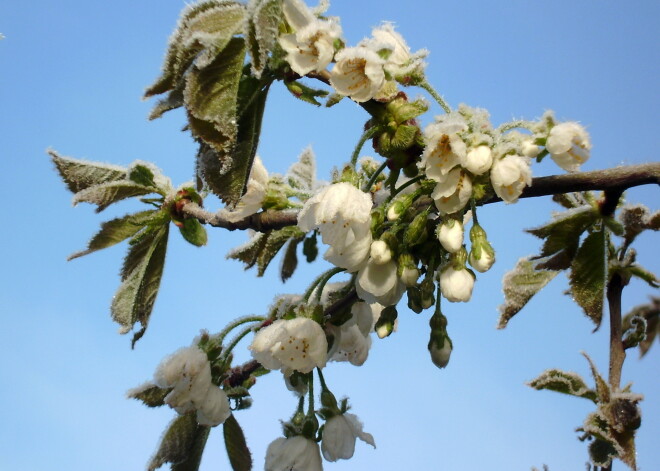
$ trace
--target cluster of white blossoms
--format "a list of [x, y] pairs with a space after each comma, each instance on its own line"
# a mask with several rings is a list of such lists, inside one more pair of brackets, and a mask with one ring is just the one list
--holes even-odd
[[182, 348], [163, 360], [154, 374], [154, 384], [161, 389], [172, 389], [165, 397], [164, 402], [181, 414], [196, 412], [197, 422], [201, 425], [215, 426], [223, 423], [231, 414], [228, 397], [224, 391], [212, 383], [210, 363], [206, 354], [196, 345], [188, 347]]
[[319, 19], [302, 0], [284, 0], [283, 5], [284, 16], [292, 32], [279, 36], [279, 43], [286, 53], [286, 58], [292, 70], [302, 76], [314, 72], [321, 72], [334, 61], [335, 63], [330, 73], [330, 82], [336, 93], [349, 97], [357, 102], [365, 102], [374, 98], [386, 98], [396, 92], [395, 81], [405, 84], [415, 83], [422, 80], [426, 51], [412, 53], [402, 36], [394, 30], [392, 24], [386, 23], [373, 30], [372, 37], [364, 40], [354, 47], [343, 47], [344, 42], [341, 37], [341, 29], [336, 18]]

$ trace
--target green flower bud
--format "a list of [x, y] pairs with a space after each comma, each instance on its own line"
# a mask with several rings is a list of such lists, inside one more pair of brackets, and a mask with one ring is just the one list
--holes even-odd
[[404, 214], [409, 209], [412, 204], [414, 200], [414, 194], [404, 194], [398, 196], [392, 201], [388, 207], [387, 212], [387, 219], [390, 221], [395, 221]]
[[476, 270], [483, 273], [489, 270], [495, 262], [495, 252], [494, 250], [488, 241], [486, 233], [481, 226], [475, 223], [472, 227], [470, 231], [471, 248], [468, 259], [471, 266]]
[[384, 338], [388, 336], [393, 332], [394, 328], [394, 324], [397, 318], [398, 314], [395, 306], [389, 306], [384, 308], [378, 320], [375, 325], [375, 330], [379, 338]]
[[418, 214], [413, 220], [405, 231], [403, 239], [404, 246], [409, 247], [423, 243], [428, 237], [427, 225], [428, 215], [428, 211], [425, 210]]
[[397, 274], [401, 280], [407, 287], [411, 287], [415, 286], [419, 277], [420, 273], [417, 267], [415, 260], [411, 254], [407, 253], [403, 253], [398, 257]]
[[436, 288], [432, 277], [426, 277], [420, 285], [421, 305], [423, 309], [427, 309], [435, 304], [435, 292]]
[[452, 348], [452, 343], [448, 336], [442, 337], [435, 340], [432, 333], [428, 346], [432, 361], [438, 368], [444, 368], [448, 365], [453, 347]]
[[407, 297], [408, 301], [407, 305], [412, 311], [418, 314], [422, 312], [423, 310], [421, 303], [421, 293], [420, 289], [416, 286], [411, 287], [407, 288]]

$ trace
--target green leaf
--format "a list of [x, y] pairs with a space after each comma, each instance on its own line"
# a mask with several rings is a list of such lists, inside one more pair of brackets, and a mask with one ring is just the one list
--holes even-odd
[[199, 247], [206, 245], [207, 241], [207, 234], [206, 230], [200, 222], [196, 219], [192, 218], [188, 218], [183, 220], [183, 226], [178, 228], [185, 240], [194, 245]]
[[301, 237], [299, 238], [293, 238], [289, 241], [282, 260], [282, 264], [280, 274], [282, 282], [286, 282], [293, 274], [298, 265], [297, 250], [299, 243], [305, 238]]
[[167, 463], [172, 463], [172, 470], [183, 471], [194, 471], [198, 469], [199, 463], [195, 466], [186, 466], [186, 464], [195, 459], [194, 453], [196, 446], [203, 436], [205, 442], [209, 432], [209, 427], [201, 426], [198, 425], [194, 413], [177, 416], [168, 426], [157, 451], [148, 464], [148, 470], [153, 471]]
[[131, 214], [102, 223], [101, 230], [89, 241], [87, 249], [73, 254], [68, 257], [68, 261], [102, 249], [107, 248], [121, 242], [130, 237], [132, 237], [147, 225], [157, 211], [155, 210], [148, 210]]
[[558, 271], [538, 268], [538, 261], [531, 260], [529, 257], [519, 259], [514, 269], [505, 274], [503, 281], [503, 289], [505, 297], [505, 303], [499, 307], [500, 317], [498, 324], [499, 329], [505, 328], [510, 319], [520, 311], [530, 299], [553, 279], [557, 275]]
[[570, 292], [571, 296], [598, 328], [601, 322], [603, 309], [603, 300], [607, 277], [607, 264], [606, 255], [607, 241], [605, 229], [601, 229], [588, 235], [578, 250], [571, 266], [571, 271], [569, 275]]
[[139, 400], [149, 407], [159, 407], [164, 405], [165, 397], [171, 392], [172, 388], [161, 388], [151, 383], [147, 383], [143, 385], [128, 391], [127, 393], [127, 397]]
[[169, 92], [165, 98], [159, 100], [153, 108], [148, 117], [149, 120], [154, 120], [161, 117], [165, 113], [174, 109], [184, 106], [183, 90], [183, 86], [180, 87]]
[[589, 364], [596, 386], [596, 393], [598, 398], [598, 402], [602, 404], [609, 403], [611, 396], [611, 391], [609, 385], [598, 371], [595, 365], [590, 357], [584, 352], [582, 352], [583, 356], [585, 357]]
[[305, 255], [307, 263], [312, 263], [318, 255], [318, 249], [316, 233], [314, 230], [309, 237], [305, 238], [303, 245], [303, 254]]
[[285, 86], [294, 97], [316, 106], [321, 106], [321, 103], [315, 97], [324, 97], [328, 95], [328, 92], [324, 90], [311, 88], [298, 81], [284, 81]]
[[249, 52], [252, 59], [252, 71], [255, 77], [259, 78], [267, 64], [268, 56], [275, 45], [279, 34], [279, 25], [282, 20], [281, 0], [250, 0], [247, 6], [248, 14], [247, 36], [249, 48]]
[[125, 180], [119, 181], [109, 182], [92, 186], [80, 191], [74, 195], [73, 202], [74, 205], [85, 202], [97, 205], [96, 212], [100, 212], [112, 204], [127, 198], [149, 194], [155, 192], [154, 188], [149, 186], [145, 186]]
[[584, 231], [595, 223], [599, 217], [597, 212], [590, 206], [582, 206], [577, 208], [560, 213], [554, 217], [550, 223], [540, 227], [526, 230], [528, 232], [540, 238], [545, 239], [539, 258], [547, 257], [546, 263], [540, 267], [555, 270], [560, 270], [569, 268], [579, 246], [580, 237]]
[[164, 224], [150, 229], [144, 234], [139, 235], [131, 241], [133, 243], [125, 260], [122, 270], [122, 283], [114, 297], [111, 307], [112, 319], [122, 325], [122, 333], [126, 333], [133, 327], [136, 322], [140, 322], [142, 329], [133, 336], [133, 344], [144, 334], [157, 296], [164, 266], [167, 245], [169, 224]]
[[188, 457], [185, 461], [179, 463], [173, 464], [171, 470], [174, 471], [198, 471], [201, 463], [201, 459], [210, 433], [211, 427], [198, 425]]
[[226, 449], [233, 471], [252, 471], [252, 457], [250, 451], [247, 446], [244, 434], [242, 429], [233, 414], [223, 423], [223, 431]]
[[658, 279], [656, 275], [639, 265], [636, 264], [626, 268], [629, 274], [638, 278], [644, 281], [654, 288], [659, 288], [660, 284]]
[[130, 168], [128, 174], [128, 179], [135, 183], [140, 185], [152, 187], [156, 188], [156, 184], [154, 180], [154, 174], [152, 170], [148, 165], [138, 163], [134, 163]]
[[77, 193], [90, 187], [101, 184], [123, 180], [127, 177], [127, 169], [123, 167], [95, 162], [70, 158], [61, 156], [55, 150], [47, 150], [61, 177], [66, 184], [69, 190], [73, 193]]
[[199, 2], [190, 6], [183, 12], [176, 29], [171, 38], [164, 63], [161, 77], [145, 91], [145, 97], [161, 94], [179, 87], [187, 70], [194, 64], [199, 68], [203, 67], [210, 59], [222, 51], [235, 34], [240, 33], [244, 25], [245, 13], [245, 8], [240, 2], [225, 0], [209, 0]]
[[653, 344], [656, 338], [660, 339], [660, 297], [653, 296], [649, 303], [635, 306], [623, 319], [622, 324], [622, 330], [625, 332], [634, 327], [632, 321], [637, 317], [643, 318], [646, 322], [646, 334], [644, 339], [639, 344], [641, 358], [646, 354]]
[[233, 250], [226, 257], [239, 260], [246, 264], [245, 269], [249, 269], [256, 264], [258, 268], [257, 276], [261, 277], [265, 272], [269, 264], [288, 240], [293, 239], [303, 239], [304, 233], [295, 226], [290, 226], [282, 229], [265, 233], [257, 233], [248, 243]]
[[290, 167], [286, 175], [286, 182], [293, 188], [308, 191], [312, 191], [316, 180], [316, 170], [315, 155], [310, 145], [310, 147], [305, 148], [299, 157], [297, 162]]
[[590, 389], [578, 374], [571, 372], [566, 372], [556, 369], [552, 369], [546, 371], [527, 385], [537, 390], [549, 390], [565, 394], [588, 399], [596, 403], [598, 398], [596, 392]]

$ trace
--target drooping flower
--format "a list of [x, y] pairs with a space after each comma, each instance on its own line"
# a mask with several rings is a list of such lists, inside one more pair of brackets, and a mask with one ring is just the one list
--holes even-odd
[[336, 63], [331, 72], [330, 82], [337, 93], [348, 96], [356, 102], [365, 102], [373, 98], [380, 90], [385, 82], [385, 73], [383, 68], [385, 61], [371, 48], [363, 46], [342, 49], [335, 56]]
[[315, 18], [308, 23], [296, 30], [295, 34], [287, 34], [279, 36], [279, 43], [287, 53], [286, 59], [293, 71], [302, 76], [314, 71], [321, 72], [331, 63], [335, 53], [334, 42], [341, 37], [342, 31], [340, 26], [334, 19], [324, 20]]
[[391, 260], [384, 264], [379, 264], [370, 259], [359, 271], [356, 280], [355, 285], [358, 296], [361, 299], [369, 303], [379, 303], [386, 306], [396, 304], [405, 291], [405, 286], [400, 280], [397, 274], [397, 266], [395, 262]]
[[471, 297], [474, 284], [474, 277], [466, 268], [456, 270], [450, 263], [440, 274], [440, 286], [442, 295], [450, 302], [468, 302]]
[[457, 114], [452, 114], [444, 117], [440, 120], [427, 126], [423, 133], [424, 139], [426, 146], [422, 155], [422, 163], [425, 167], [425, 172], [427, 177], [439, 182], [444, 179], [451, 170], [465, 161], [466, 157], [467, 148], [465, 143], [459, 134], [467, 130], [468, 126], [463, 117]]
[[550, 154], [552, 159], [563, 169], [570, 172], [579, 171], [580, 166], [589, 159], [590, 155], [591, 145], [590, 139], [588, 134], [584, 127], [575, 122], [566, 122], [556, 125], [551, 129], [546, 142], [546, 148]]
[[482, 175], [490, 169], [493, 161], [491, 148], [485, 145], [481, 145], [470, 150], [461, 164], [465, 168], [474, 175]]
[[260, 210], [267, 191], [269, 179], [268, 173], [259, 156], [255, 156], [249, 179], [247, 185], [247, 189], [244, 195], [240, 199], [236, 206], [233, 210], [222, 210], [222, 216], [231, 222], [236, 222], [257, 212]]
[[448, 365], [450, 358], [452, 350], [452, 345], [451, 341], [447, 336], [443, 336], [441, 346], [439, 346], [440, 342], [431, 340], [428, 345], [428, 349], [430, 353], [432, 361], [438, 368], [444, 368]]
[[372, 342], [369, 332], [363, 333], [357, 324], [354, 323], [350, 325], [342, 325], [339, 331], [339, 337], [337, 347], [330, 358], [331, 361], [346, 361], [356, 366], [361, 366], [366, 361]]
[[385, 23], [380, 26], [372, 30], [372, 39], [367, 42], [371, 43], [373, 48], [382, 48], [386, 45], [391, 51], [383, 68], [398, 81], [402, 83], [407, 84], [412, 81], [419, 81], [421, 77], [425, 65], [422, 59], [429, 53], [425, 50], [421, 50], [412, 55], [409, 47], [403, 37], [399, 33], [395, 31], [392, 23]]
[[289, 320], [277, 320], [270, 325], [261, 329], [255, 336], [252, 343], [249, 347], [253, 357], [265, 367], [271, 370], [280, 369], [284, 372], [288, 369], [298, 371], [302, 373], [308, 373], [317, 367], [324, 367], [327, 360], [327, 341], [324, 331], [318, 323], [309, 318], [296, 318]]
[[266, 453], [265, 464], [265, 471], [322, 471], [321, 454], [317, 443], [302, 436], [294, 436], [287, 438], [281, 437], [273, 441], [269, 446]]
[[461, 222], [452, 218], [450, 218], [438, 226], [437, 235], [440, 243], [447, 252], [454, 253], [460, 250], [463, 246], [464, 234], [463, 226]]
[[438, 182], [431, 195], [440, 214], [452, 214], [464, 208], [469, 201], [472, 194], [472, 182], [469, 176], [462, 171], [461, 168], [454, 168]]
[[524, 188], [532, 183], [531, 170], [528, 159], [517, 155], [509, 155], [501, 159], [496, 159], [491, 169], [490, 177], [495, 193], [507, 203], [513, 203], [517, 201]]
[[369, 254], [372, 240], [370, 231], [372, 201], [370, 195], [345, 182], [340, 182], [326, 187], [306, 202], [298, 216], [298, 226], [304, 231], [309, 231], [318, 227], [324, 243], [330, 245], [330, 249], [325, 253], [325, 258], [335, 265], [346, 269], [350, 272], [356, 271]]
[[197, 422], [201, 425], [215, 426], [225, 422], [231, 414], [231, 411], [228, 398], [224, 390], [214, 386], [210, 386], [206, 395], [202, 402], [197, 409]]
[[332, 462], [341, 459], [351, 459], [354, 453], [356, 440], [358, 438], [371, 445], [375, 448], [375, 442], [372, 435], [363, 431], [363, 426], [356, 415], [348, 413], [344, 413], [332, 417], [325, 423], [321, 447], [322, 452], [325, 459]]

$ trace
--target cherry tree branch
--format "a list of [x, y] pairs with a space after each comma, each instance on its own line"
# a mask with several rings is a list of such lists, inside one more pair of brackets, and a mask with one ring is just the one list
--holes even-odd
[[[660, 162], [617, 167], [610, 169], [533, 178], [532, 185], [525, 189], [519, 198], [529, 198], [574, 192], [597, 190], [604, 191], [614, 194], [622, 192], [631, 187], [650, 184], [660, 184]], [[216, 213], [209, 212], [193, 202], [189, 202], [183, 208], [183, 213], [198, 220], [203, 223], [233, 231], [251, 229], [261, 232], [279, 229], [297, 224], [297, 210], [275, 211], [268, 211], [257, 213], [236, 222], [230, 222], [220, 212]], [[489, 204], [502, 201], [499, 197], [494, 197], [481, 204]]]

